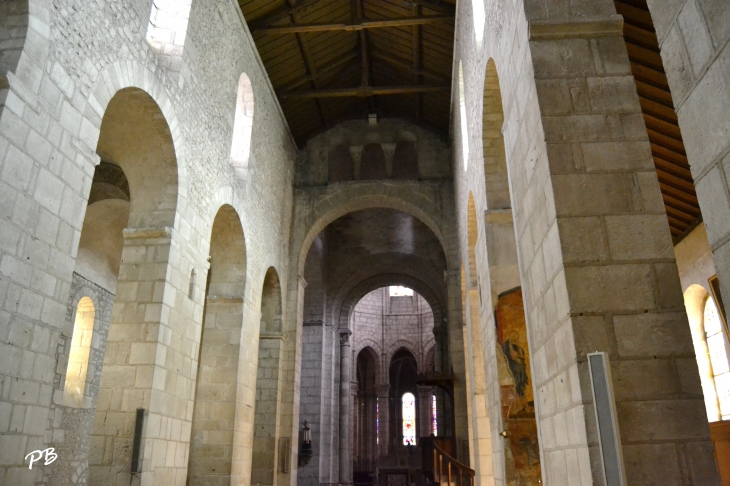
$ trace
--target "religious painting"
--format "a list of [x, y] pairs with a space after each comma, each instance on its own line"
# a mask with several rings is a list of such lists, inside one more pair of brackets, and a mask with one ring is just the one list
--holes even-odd
[[496, 311], [498, 371], [500, 385], [503, 423], [507, 434], [504, 442], [505, 448], [506, 483], [509, 486], [535, 486], [541, 484], [541, 471], [532, 379], [531, 372], [526, 323], [521, 289], [517, 288], [499, 296]]

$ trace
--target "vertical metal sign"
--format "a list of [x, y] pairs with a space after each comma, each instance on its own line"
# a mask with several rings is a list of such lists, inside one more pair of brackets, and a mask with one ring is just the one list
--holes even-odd
[[600, 449], [606, 484], [608, 486], [625, 486], [626, 484], [618, 425], [616, 415], [610, 370], [607, 353], [598, 352], [587, 354], [598, 430]]

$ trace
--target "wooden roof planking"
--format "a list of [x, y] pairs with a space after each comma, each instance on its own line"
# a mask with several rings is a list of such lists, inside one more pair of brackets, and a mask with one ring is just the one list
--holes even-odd
[[656, 34], [646, 0], [615, 0], [616, 11], [624, 17], [624, 37], [644, 119], [672, 236], [675, 244], [687, 235], [701, 220], [701, 214], [671, 94], [661, 58]]
[[454, 31], [455, 0], [238, 0], [297, 144], [302, 148], [310, 138], [347, 119], [363, 119], [373, 112], [381, 117], [400, 117], [411, 121], [448, 139]]

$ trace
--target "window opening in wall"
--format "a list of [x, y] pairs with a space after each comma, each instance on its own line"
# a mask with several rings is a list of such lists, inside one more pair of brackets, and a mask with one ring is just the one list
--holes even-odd
[[723, 326], [716, 303], [711, 296], [706, 302], [703, 314], [704, 326], [710, 358], [710, 361], [719, 403], [722, 420], [730, 420], [730, 364], [729, 357], [730, 343], [727, 335], [723, 330]]
[[431, 431], [433, 436], [437, 436], [438, 425], [437, 416], [437, 400], [436, 395], [432, 395], [431, 407], [432, 423], [432, 431]]
[[475, 35], [475, 39], [477, 46], [477, 48], [480, 52], [481, 48], [483, 39], [485, 22], [485, 13], [484, 0], [472, 0], [472, 10], [474, 29]]
[[463, 156], [464, 170], [468, 170], [469, 149], [467, 119], [465, 97], [465, 90], [462, 64], [460, 60], [459, 67], [459, 96], [460, 118], [461, 132]]
[[389, 286], [389, 295], [390, 297], [413, 296], [413, 290], [407, 287], [401, 286]]
[[186, 37], [188, 22], [192, 0], [156, 0], [152, 2], [147, 32], [146, 39], [155, 51], [162, 56], [167, 68], [179, 72]]
[[253, 89], [249, 77], [243, 72], [239, 78], [237, 93], [231, 149], [230, 162], [238, 179], [245, 179], [250, 157], [250, 149], [253, 123], [254, 107]]
[[188, 298], [192, 300], [194, 300], [194, 294], [196, 282], [196, 270], [192, 268], [189, 281]]
[[66, 397], [72, 401], [66, 405], [79, 406], [83, 405], [87, 377], [88, 367], [95, 316], [95, 308], [92, 300], [88, 297], [83, 297], [78, 304], [74, 324], [64, 389]]
[[402, 401], [403, 445], [410, 445], [415, 446], [416, 442], [415, 419], [416, 415], [415, 404], [415, 397], [412, 393], [408, 392], [402, 395]]

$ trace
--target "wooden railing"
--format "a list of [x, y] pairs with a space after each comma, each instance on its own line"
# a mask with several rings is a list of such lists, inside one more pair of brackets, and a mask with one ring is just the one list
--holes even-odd
[[475, 471], [459, 461], [443, 449], [436, 438], [421, 438], [421, 444], [423, 455], [423, 470], [425, 478], [429, 483], [441, 486], [475, 486]]

